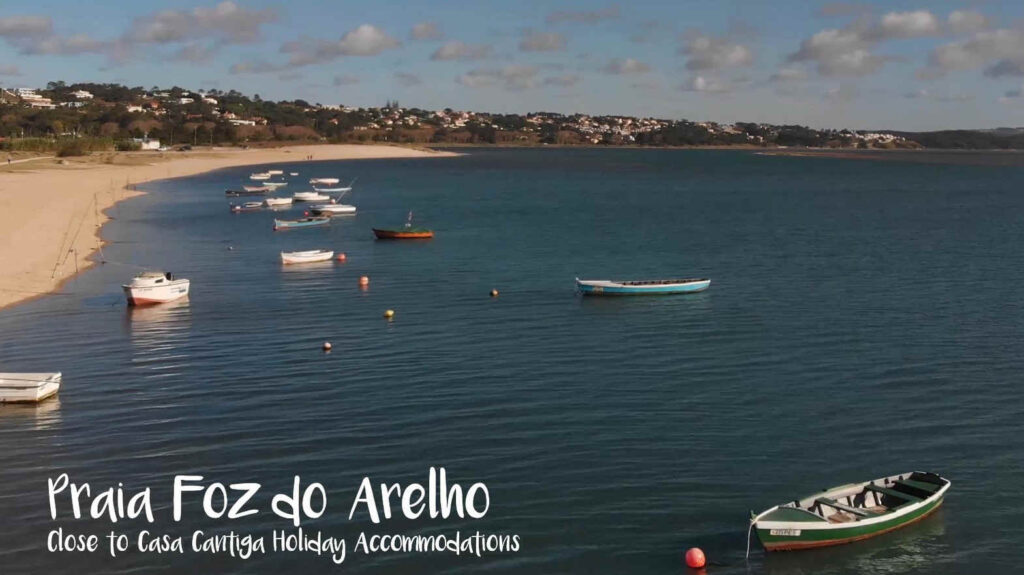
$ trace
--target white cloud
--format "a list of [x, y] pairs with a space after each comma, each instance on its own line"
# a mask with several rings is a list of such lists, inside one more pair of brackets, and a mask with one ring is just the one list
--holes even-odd
[[805, 70], [801, 68], [793, 66], [788, 66], [780, 69], [770, 77], [770, 81], [775, 82], [795, 82], [804, 80], [807, 78], [807, 74]]
[[202, 63], [210, 61], [217, 52], [211, 47], [196, 43], [191, 43], [184, 46], [176, 52], [172, 57], [173, 60], [195, 63]]
[[547, 21], [550, 24], [568, 23], [585, 24], [595, 24], [606, 20], [617, 19], [619, 16], [619, 8], [613, 5], [603, 9], [588, 11], [555, 11], [548, 14]]
[[511, 65], [500, 69], [478, 69], [469, 71], [456, 79], [457, 82], [468, 87], [477, 88], [495, 86], [499, 84], [503, 85], [506, 90], [521, 90], [533, 88], [537, 85], [536, 77], [538, 72], [537, 67], [517, 65]]
[[639, 74], [649, 72], [651, 69], [649, 65], [640, 61], [630, 58], [624, 59], [614, 59], [608, 62], [602, 69], [605, 73], [616, 75]]
[[904, 12], [892, 12], [884, 14], [875, 32], [883, 39], [910, 38], [938, 35], [942, 29], [938, 17], [926, 10]]
[[950, 13], [947, 20], [951, 30], [956, 34], [964, 34], [978, 31], [988, 27], [988, 21], [987, 17], [978, 12], [966, 10], [957, 10]]
[[863, 76], [876, 71], [884, 64], [885, 58], [873, 54], [870, 50], [871, 43], [865, 39], [860, 32], [850, 29], [826, 29], [815, 34], [801, 43], [800, 49], [789, 57], [790, 62], [810, 61], [816, 63], [819, 74], [826, 76]]
[[746, 46], [733, 42], [727, 39], [700, 34], [690, 37], [680, 51], [689, 56], [686, 66], [688, 70], [710, 70], [731, 67], [749, 66], [753, 61], [752, 52]]
[[401, 43], [379, 28], [369, 24], [363, 24], [354, 29], [347, 32], [337, 41], [331, 41], [306, 38], [286, 43], [281, 48], [281, 52], [290, 54], [289, 64], [293, 66], [300, 66], [328, 62], [343, 56], [375, 56], [387, 50], [397, 48]]
[[977, 32], [968, 38], [936, 47], [929, 56], [929, 63], [931, 70], [935, 75], [954, 70], [964, 70], [987, 66], [986, 75], [997, 77], [1011, 75], [1019, 75], [1024, 65], [1024, 31], [1013, 29], [996, 29]]
[[237, 63], [231, 66], [229, 70], [230, 74], [260, 74], [278, 72], [288, 69], [289, 67], [276, 64], [263, 60], [254, 60], [256, 61], [243, 62]]
[[699, 75], [695, 75], [688, 79], [680, 88], [682, 91], [688, 91], [706, 93], [724, 93], [730, 91], [730, 87], [725, 83], [717, 79]]
[[427, 21], [415, 24], [412, 28], [410, 34], [410, 38], [414, 40], [439, 40], [443, 38], [443, 34], [439, 27], [436, 23]]
[[485, 58], [489, 56], [492, 48], [488, 45], [467, 44], [458, 40], [453, 40], [445, 43], [438, 48], [431, 56], [431, 60], [439, 61], [460, 60], [473, 60]]
[[39, 16], [12, 16], [8, 17], [0, 18], [0, 37], [9, 38], [29, 38], [52, 35], [53, 30], [52, 21], [49, 17]]
[[533, 52], [539, 52], [560, 51], [565, 49], [566, 41], [562, 35], [555, 33], [526, 30], [521, 39], [519, 45], [520, 51]]
[[830, 88], [825, 92], [824, 97], [827, 100], [840, 103], [851, 101], [858, 95], [858, 91], [855, 86], [848, 84], [840, 84], [840, 85]]
[[204, 36], [213, 36], [225, 43], [232, 44], [252, 43], [262, 39], [262, 27], [277, 20], [277, 13], [272, 9], [250, 10], [229, 0], [220, 3], [211, 8], [198, 7], [190, 11], [178, 11], [168, 10], [135, 19], [125, 36], [128, 41], [139, 43], [171, 43]]
[[21, 71], [17, 66], [13, 65], [0, 65], [0, 76], [21, 76]]

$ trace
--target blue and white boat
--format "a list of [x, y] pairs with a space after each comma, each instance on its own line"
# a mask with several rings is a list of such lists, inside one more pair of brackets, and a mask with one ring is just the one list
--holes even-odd
[[630, 281], [608, 280], [582, 280], [576, 278], [577, 291], [584, 295], [657, 295], [691, 293], [705, 291], [710, 285], [710, 279], [704, 278]]
[[309, 217], [297, 220], [284, 220], [274, 219], [274, 230], [285, 229], [309, 227], [329, 224], [331, 218], [327, 217]]

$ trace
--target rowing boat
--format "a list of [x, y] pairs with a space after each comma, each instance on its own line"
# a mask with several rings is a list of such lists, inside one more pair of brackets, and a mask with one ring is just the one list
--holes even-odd
[[357, 210], [355, 205], [331, 203], [329, 204], [319, 204], [311, 205], [309, 208], [310, 213], [317, 215], [344, 215], [355, 214]]
[[287, 182], [272, 182], [268, 181], [264, 183], [264, 186], [275, 189], [279, 187], [287, 186]]
[[310, 184], [315, 185], [320, 184], [324, 184], [331, 185], [339, 183], [340, 180], [337, 178], [311, 178], [309, 181]]
[[249, 211], [257, 211], [261, 210], [264, 206], [264, 202], [247, 202], [240, 204], [230, 204], [229, 210], [234, 213], [237, 213]]
[[309, 217], [297, 220], [284, 220], [274, 219], [274, 230], [296, 228], [310, 227], [329, 224], [330, 220], [330, 217]]
[[710, 286], [710, 280], [705, 278], [631, 281], [605, 280], [582, 280], [576, 278], [577, 290], [584, 295], [655, 295], [693, 293], [705, 290]]
[[0, 403], [32, 403], [39, 402], [56, 394], [59, 390], [62, 380], [62, 372], [53, 373], [0, 373]]
[[293, 198], [289, 197], [269, 197], [264, 200], [263, 204], [267, 207], [287, 206], [293, 204]]
[[294, 264], [318, 262], [329, 260], [334, 256], [334, 252], [329, 250], [306, 250], [308, 251], [285, 252], [281, 252], [281, 259], [283, 264]]
[[835, 487], [810, 496], [771, 508], [751, 517], [751, 526], [767, 551], [796, 550], [850, 543], [880, 535], [922, 519], [939, 508], [951, 483], [937, 474], [915, 471], [868, 481]]
[[308, 191], [304, 192], [298, 192], [292, 195], [295, 202], [310, 201], [327, 201], [331, 199], [329, 195], [323, 194], [313, 191]]
[[250, 179], [255, 180], [268, 180], [271, 176], [271, 174], [266, 172], [261, 172], [259, 173], [254, 173], [249, 176]]
[[434, 234], [432, 230], [424, 228], [420, 228], [406, 227], [408, 228], [388, 229], [383, 229], [373, 228], [372, 231], [378, 239], [425, 239], [432, 238]]
[[272, 188], [262, 186], [256, 187], [245, 186], [242, 190], [225, 190], [225, 197], [253, 196], [267, 194]]

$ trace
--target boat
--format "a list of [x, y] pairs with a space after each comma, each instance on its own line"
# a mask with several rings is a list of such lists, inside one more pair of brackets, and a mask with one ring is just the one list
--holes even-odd
[[319, 187], [314, 185], [313, 189], [318, 192], [348, 192], [352, 190], [356, 179], [354, 179], [346, 186], [337, 187], [331, 188]]
[[254, 173], [249, 176], [250, 179], [255, 180], [267, 180], [271, 178], [271, 174], [267, 172], [260, 172], [258, 173]]
[[705, 291], [710, 285], [710, 279], [705, 278], [626, 281], [620, 280], [582, 280], [575, 278], [577, 290], [584, 295], [657, 295], [691, 293]]
[[293, 176], [297, 176], [300, 174], [297, 172], [290, 172], [290, 174], [288, 175], [295, 177]]
[[[850, 543], [883, 534], [922, 519], [939, 508], [952, 482], [933, 473], [915, 471], [864, 482], [835, 487], [810, 496], [771, 508], [757, 515], [752, 514], [750, 530], [755, 530], [766, 551], [797, 550]], [[748, 530], [748, 555], [750, 534]]]
[[312, 185], [324, 184], [329, 185], [337, 184], [340, 180], [337, 178], [311, 178], [308, 182]]
[[267, 170], [269, 171], [264, 172], [271, 175], [283, 175], [284, 172], [281, 170]]
[[267, 192], [272, 191], [273, 188], [268, 184], [257, 186], [243, 186], [243, 190], [248, 192], [263, 193]]
[[269, 181], [264, 183], [264, 187], [265, 186], [269, 188], [276, 188], [286, 186], [288, 185], [287, 182], [269, 182]]
[[330, 218], [326, 217], [309, 217], [297, 220], [284, 220], [274, 219], [274, 230], [283, 229], [309, 227], [328, 224], [330, 222]]
[[263, 202], [246, 202], [242, 204], [231, 204], [229, 208], [231, 212], [238, 213], [248, 211], [256, 211], [261, 210], [264, 206]]
[[62, 372], [50, 373], [0, 373], [0, 403], [36, 403], [55, 395], [59, 390], [62, 380]]
[[264, 206], [269, 207], [287, 206], [293, 204], [293, 198], [289, 197], [267, 197], [263, 202]]
[[401, 228], [373, 228], [372, 231], [378, 239], [428, 239], [433, 237], [433, 231], [429, 229], [416, 227], [412, 226], [413, 213], [410, 210], [405, 225]]
[[317, 215], [339, 215], [356, 214], [356, 206], [344, 204], [331, 203], [329, 204], [315, 204], [310, 206], [309, 209], [310, 213]]
[[253, 196], [258, 195], [262, 195], [272, 190], [268, 187], [250, 187], [246, 186], [241, 190], [225, 190], [225, 197]]
[[189, 279], [175, 279], [172, 274], [160, 271], [146, 271], [133, 278], [132, 283], [122, 286], [129, 305], [142, 305], [169, 302], [188, 295], [190, 284]]
[[328, 201], [332, 198], [328, 195], [313, 191], [307, 191], [305, 192], [298, 192], [293, 195], [293, 199], [297, 202], [308, 201]]
[[329, 260], [334, 257], [334, 252], [330, 250], [307, 250], [309, 251], [281, 252], [281, 259], [283, 264], [294, 264], [318, 262]]

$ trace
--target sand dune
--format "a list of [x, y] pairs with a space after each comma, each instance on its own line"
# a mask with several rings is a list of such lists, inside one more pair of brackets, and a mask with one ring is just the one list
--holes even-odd
[[0, 280], [0, 308], [56, 290], [77, 271], [91, 266], [90, 256], [99, 248], [99, 227], [108, 219], [102, 212], [119, 201], [137, 194], [125, 186], [153, 180], [191, 175], [224, 167], [282, 162], [300, 162], [310, 155], [316, 160], [332, 160], [411, 157], [443, 157], [455, 154], [390, 146], [324, 145], [252, 150], [218, 149], [189, 152], [144, 152], [102, 155], [79, 159], [70, 158], [64, 163], [48, 158], [6, 166], [0, 171]]

